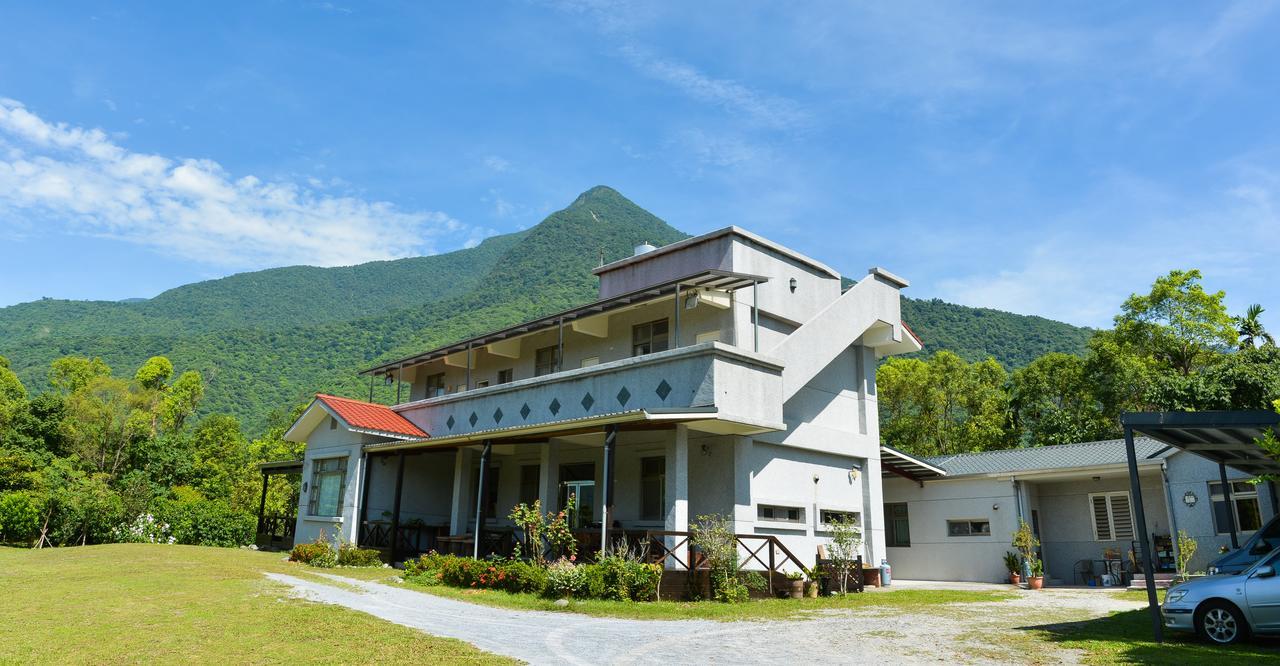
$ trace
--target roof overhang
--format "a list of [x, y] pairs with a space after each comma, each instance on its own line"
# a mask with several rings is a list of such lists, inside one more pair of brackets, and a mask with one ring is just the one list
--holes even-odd
[[629, 426], [635, 429], [650, 429], [685, 424], [692, 430], [716, 434], [748, 435], [787, 429], [785, 424], [765, 422], [743, 417], [721, 415], [714, 407], [690, 408], [656, 409], [640, 409], [527, 425], [473, 431], [462, 435], [435, 437], [426, 440], [383, 442], [366, 445], [364, 449], [371, 452], [407, 449], [452, 448], [480, 443], [487, 440], [497, 443], [513, 440], [541, 441], [551, 437], [558, 437], [602, 431], [607, 425]]
[[290, 460], [286, 461], [279, 461], [265, 462], [258, 465], [259, 469], [263, 475], [300, 474], [303, 468], [303, 461], [297, 460]]
[[1135, 433], [1154, 439], [1181, 450], [1189, 451], [1208, 459], [1256, 476], [1280, 475], [1280, 460], [1261, 446], [1258, 441], [1269, 435], [1280, 436], [1280, 414], [1262, 410], [1246, 411], [1164, 412], [1146, 412], [1126, 413], [1121, 416], [1121, 424]]
[[923, 484], [923, 481], [939, 479], [947, 476], [947, 472], [943, 469], [906, 453], [881, 444], [880, 448], [882, 476], [899, 476]]
[[740, 227], [732, 225], [700, 235], [687, 238], [655, 249], [643, 254], [626, 257], [593, 269], [593, 274], [600, 275], [637, 263], [645, 261], [688, 247], [726, 236], [736, 236], [804, 264], [831, 277], [839, 279], [840, 274], [825, 264], [803, 254], [774, 242]]
[[583, 319], [673, 296], [676, 292], [695, 289], [708, 289], [727, 292], [769, 281], [767, 277], [719, 270], [707, 270], [682, 278], [570, 309], [531, 321], [464, 340], [417, 355], [408, 357], [363, 370], [360, 375], [391, 375], [403, 369], [495, 343], [532, 334]]
[[357, 427], [348, 422], [335, 410], [320, 399], [313, 399], [312, 403], [306, 409], [284, 434], [283, 439], [292, 442], [306, 442], [311, 433], [329, 417], [334, 418], [341, 427], [350, 432], [387, 438], [402, 441], [419, 441], [423, 439], [401, 433]]

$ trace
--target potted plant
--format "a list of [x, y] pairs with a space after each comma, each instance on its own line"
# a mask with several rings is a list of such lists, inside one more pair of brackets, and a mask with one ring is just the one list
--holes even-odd
[[1016, 585], [1020, 584], [1021, 578], [1020, 572], [1021, 566], [1021, 560], [1017, 552], [1007, 551], [1004, 556], [1004, 564], [1009, 574], [1009, 580], [1010, 584]]
[[787, 573], [787, 577], [790, 582], [790, 597], [793, 599], [800, 599], [804, 597], [805, 587], [804, 572], [796, 571]]
[[1040, 559], [1032, 557], [1029, 561], [1030, 577], [1028, 581], [1028, 588], [1034, 590], [1042, 589], [1043, 585], [1043, 563]]
[[805, 598], [817, 598], [819, 595], [820, 587], [820, 583], [815, 572], [810, 578], [806, 579], [804, 589]]
[[[1014, 532], [1011, 544], [1019, 553], [1023, 564], [1026, 568], [1029, 585], [1036, 575], [1032, 567], [1038, 560], [1036, 551], [1041, 545], [1030, 526], [1024, 520], [1020, 520], [1019, 528]], [[1042, 579], [1043, 566], [1040, 562], [1041, 572]], [[1038, 586], [1032, 589], [1039, 589]]]

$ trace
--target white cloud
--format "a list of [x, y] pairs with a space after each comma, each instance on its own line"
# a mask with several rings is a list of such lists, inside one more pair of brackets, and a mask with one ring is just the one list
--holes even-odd
[[16, 101], [0, 98], [0, 219], [11, 227], [41, 225], [43, 229], [103, 236], [141, 244], [197, 262], [235, 268], [296, 264], [331, 266], [433, 253], [439, 241], [455, 245], [485, 237], [492, 231], [474, 229], [439, 211], [401, 211], [390, 203], [322, 193], [323, 188], [288, 182], [268, 182], [251, 175], [235, 178], [213, 160], [181, 159], [132, 152], [112, 141], [103, 131], [46, 121]]
[[510, 170], [511, 166], [509, 161], [501, 157], [495, 155], [485, 156], [482, 162], [487, 169], [495, 173], [503, 173]]

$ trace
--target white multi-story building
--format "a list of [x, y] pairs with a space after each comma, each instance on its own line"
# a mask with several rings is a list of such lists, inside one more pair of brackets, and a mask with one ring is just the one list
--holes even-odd
[[[507, 516], [514, 504], [540, 499], [545, 509], [560, 507], [572, 493], [579, 504], [571, 519], [586, 543], [607, 530], [609, 541], [650, 531], [684, 532], [699, 514], [730, 515], [738, 535], [766, 537], [808, 566], [825, 537], [825, 523], [834, 515], [854, 516], [862, 524], [867, 561], [876, 562], [885, 555], [881, 481], [883, 456], [899, 456], [879, 446], [875, 377], [877, 358], [920, 350], [922, 344], [900, 320], [900, 291], [908, 282], [878, 267], [845, 290], [838, 272], [811, 258], [733, 226], [659, 248], [640, 246], [634, 256], [597, 268], [599, 301], [369, 369], [372, 380], [409, 386], [406, 401], [390, 407], [320, 395], [288, 432], [287, 439], [307, 442], [296, 539], [303, 542], [336, 527], [345, 539], [390, 549], [394, 559], [430, 549], [472, 551], [479, 516], [484, 552], [512, 533]], [[662, 535], [668, 548], [681, 549], [679, 537]], [[899, 457], [895, 470], [912, 463]]]

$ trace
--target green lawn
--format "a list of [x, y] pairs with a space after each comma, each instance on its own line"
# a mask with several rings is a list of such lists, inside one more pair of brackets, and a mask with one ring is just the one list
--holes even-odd
[[481, 651], [461, 641], [434, 637], [357, 612], [288, 598], [284, 588], [263, 578], [262, 571], [277, 571], [298, 574], [307, 570], [300, 565], [281, 562], [281, 554], [218, 548], [124, 544], [39, 550], [0, 548], [0, 663], [56, 662], [60, 663], [189, 662], [226, 664], [316, 661], [331, 663], [405, 662], [456, 663], [512, 663], [508, 659]]
[[[1039, 638], [1060, 644], [1064, 647], [1085, 650], [1089, 663], [1195, 664], [1254, 664], [1264, 661], [1273, 662], [1280, 661], [1280, 642], [1272, 638], [1255, 639], [1227, 649], [1209, 644], [1189, 634], [1165, 632], [1165, 643], [1154, 643], [1150, 611], [1145, 607], [1139, 610], [1120, 612], [1104, 618], [1032, 628], [1032, 633]], [[1146, 602], [1146, 591], [1125, 591], [1117, 593], [1128, 599]], [[1159, 590], [1159, 599], [1163, 602], [1164, 590]]]
[[727, 604], [712, 602], [683, 602], [679, 601], [629, 602], [594, 600], [572, 601], [568, 607], [556, 606], [553, 601], [531, 594], [518, 594], [489, 590], [462, 589], [443, 586], [425, 586], [408, 583], [409, 588], [444, 597], [510, 609], [581, 613], [586, 615], [656, 620], [700, 619], [722, 621], [800, 618], [815, 612], [837, 609], [874, 609], [939, 612], [946, 604], [1001, 601], [1013, 597], [1010, 593], [976, 591], [904, 590], [852, 594], [841, 597], [796, 600], [786, 599], [755, 600], [740, 604]]

